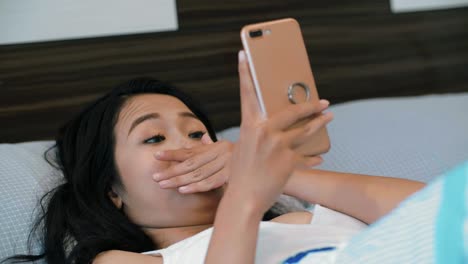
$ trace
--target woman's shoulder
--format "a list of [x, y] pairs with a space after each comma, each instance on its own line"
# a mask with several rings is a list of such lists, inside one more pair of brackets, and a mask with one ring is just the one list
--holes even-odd
[[158, 256], [145, 255], [137, 253], [124, 251], [115, 250], [106, 251], [101, 253], [93, 260], [93, 264], [115, 264], [138, 263], [144, 263], [159, 264], [163, 264], [163, 261], [162, 257]]
[[310, 224], [314, 215], [311, 212], [307, 211], [302, 211], [300, 212], [292, 212], [284, 214], [275, 218], [270, 221], [274, 222], [290, 224]]

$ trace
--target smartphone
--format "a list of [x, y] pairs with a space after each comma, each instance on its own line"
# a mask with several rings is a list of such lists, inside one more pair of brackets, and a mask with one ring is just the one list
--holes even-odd
[[[241, 31], [241, 39], [247, 58], [250, 70], [255, 87], [257, 97], [262, 113], [267, 117], [289, 105], [302, 103], [319, 104], [319, 98], [301, 31], [299, 23], [294, 19], [288, 18], [244, 26]], [[327, 131], [325, 127], [296, 150], [307, 157], [322, 154], [330, 150], [330, 143]], [[309, 120], [303, 120], [293, 127], [301, 125]]]

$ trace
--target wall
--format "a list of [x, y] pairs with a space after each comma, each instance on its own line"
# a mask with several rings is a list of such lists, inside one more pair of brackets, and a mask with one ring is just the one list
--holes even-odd
[[172, 82], [186, 90], [203, 103], [216, 128], [220, 129], [239, 124], [239, 111], [237, 69], [237, 52], [241, 47], [239, 31], [244, 24], [285, 17], [295, 17], [301, 24], [320, 95], [335, 103], [363, 98], [468, 91], [468, 8], [429, 12], [392, 14], [388, 0], [330, 1], [289, 0], [228, 0], [224, 1], [206, 0], [181, 0], [177, 2], [180, 31], [148, 34], [18, 45], [0, 46], [0, 124], [0, 143], [52, 138], [58, 126], [78, 111], [81, 107], [123, 80], [142, 75], [151, 76]]

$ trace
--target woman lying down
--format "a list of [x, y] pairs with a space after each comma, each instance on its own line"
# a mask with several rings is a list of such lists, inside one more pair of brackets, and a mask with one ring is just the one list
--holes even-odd
[[[398, 227], [416, 219], [410, 216], [419, 210], [412, 207], [391, 221], [380, 221], [376, 225], [388, 223], [397, 230], [380, 236], [369, 254], [362, 248], [350, 253], [346, 250], [353, 245], [351, 237], [357, 235], [362, 246], [366, 243], [360, 236], [373, 231], [365, 224], [372, 224], [387, 214], [408, 196], [424, 187], [422, 183], [401, 179], [330, 172], [306, 169], [319, 164], [321, 157], [303, 158], [294, 150], [333, 119], [331, 112], [321, 113], [329, 106], [326, 100], [315, 106], [305, 104], [293, 105], [267, 120], [260, 117], [244, 53], [239, 52], [239, 67], [242, 109], [242, 122], [239, 141], [235, 144], [216, 140], [215, 134], [206, 117], [187, 96], [170, 85], [149, 79], [138, 79], [122, 84], [95, 102], [61, 129], [54, 150], [65, 180], [48, 196], [43, 223], [43, 255], [17, 256], [11, 260], [31, 261], [44, 258], [49, 264], [68, 263], [165, 263], [348, 263], [354, 261], [361, 264], [367, 256], [369, 264], [373, 261], [396, 263], [397, 254], [375, 254], [380, 250], [388, 253], [385, 243], [392, 243], [392, 233], [398, 233]], [[281, 192], [317, 204], [314, 212], [293, 212], [274, 217], [269, 210]], [[299, 120], [322, 112], [301, 128], [286, 129]], [[411, 244], [419, 245], [412, 241], [406, 250], [411, 251]]]

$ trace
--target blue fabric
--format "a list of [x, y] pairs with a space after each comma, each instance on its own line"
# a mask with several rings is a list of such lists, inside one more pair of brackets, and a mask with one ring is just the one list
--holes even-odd
[[388, 215], [370, 226], [368, 229], [352, 238], [347, 245], [337, 253], [337, 263], [374, 263], [378, 264], [407, 263], [436, 263], [451, 264], [468, 263], [468, 217], [467, 213], [468, 201], [468, 180], [468, 161], [462, 165], [438, 178], [423, 189], [407, 199]]
[[320, 248], [312, 249], [298, 253], [295, 255], [285, 260], [282, 264], [293, 264], [300, 263], [301, 260], [308, 255], [314, 253], [322, 252], [331, 251], [336, 249], [336, 247], [323, 247], [325, 248]]
[[447, 263], [468, 263], [467, 252], [464, 252], [464, 222], [467, 217], [467, 209], [466, 198], [468, 194], [467, 190], [468, 188], [467, 182], [468, 172], [468, 163], [466, 163], [452, 171], [444, 178], [442, 200], [438, 217], [436, 224], [436, 248], [436, 263], [444, 264]]

